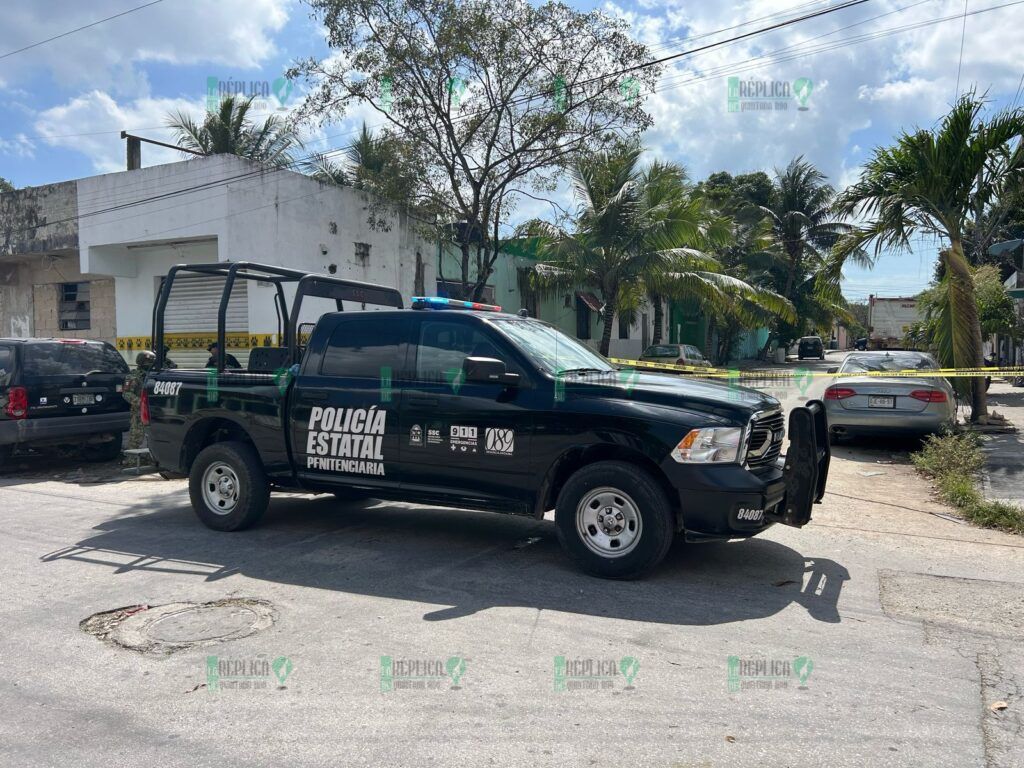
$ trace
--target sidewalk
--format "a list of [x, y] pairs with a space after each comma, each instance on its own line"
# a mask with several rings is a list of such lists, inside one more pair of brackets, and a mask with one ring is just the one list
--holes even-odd
[[989, 412], [996, 411], [1006, 417], [1020, 431], [1016, 433], [989, 435], [982, 446], [987, 456], [986, 467], [984, 471], [983, 490], [987, 499], [1005, 501], [1024, 506], [1024, 388], [1011, 386], [1003, 381], [993, 381], [988, 396]]

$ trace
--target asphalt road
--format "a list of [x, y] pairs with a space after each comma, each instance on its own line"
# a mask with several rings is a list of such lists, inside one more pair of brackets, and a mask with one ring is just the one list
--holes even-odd
[[[59, 467], [57, 472], [0, 474], [0, 764], [15, 766], [465, 765], [470, 766], [1024, 766], [1021, 687], [1024, 683], [1024, 539], [962, 525], [929, 497], [928, 487], [890, 446], [864, 445], [837, 450], [828, 495], [812, 523], [800, 531], [777, 526], [756, 540], [675, 547], [664, 567], [645, 581], [622, 583], [592, 579], [576, 572], [558, 549], [551, 522], [378, 502], [341, 504], [330, 497], [277, 497], [261, 526], [240, 534], [218, 534], [202, 527], [189, 508], [185, 482]], [[147, 652], [126, 649], [81, 630], [80, 622], [95, 613], [130, 606], [221, 602], [235, 597], [258, 601], [274, 622], [241, 639]], [[173, 646], [201, 625], [212, 632], [246, 612], [236, 606], [230, 619], [164, 620], [158, 635]], [[256, 670], [248, 689], [210, 682], [208, 656], [220, 676]]]

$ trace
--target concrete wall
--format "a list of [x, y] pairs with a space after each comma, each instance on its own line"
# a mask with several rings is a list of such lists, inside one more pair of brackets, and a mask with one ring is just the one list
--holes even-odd
[[[56, 283], [82, 281], [77, 259], [78, 233], [76, 182], [70, 181], [36, 187], [31, 187], [0, 195], [0, 336], [24, 337], [43, 333], [36, 327], [38, 318], [48, 332], [61, 335], [55, 324], [50, 322], [50, 312], [55, 318], [57, 309]], [[104, 324], [95, 335], [85, 331], [77, 335], [93, 338], [105, 338], [113, 332]], [[97, 309], [102, 316], [107, 313], [106, 299], [101, 288]], [[33, 303], [33, 295], [40, 293], [39, 318]]]
[[[432, 294], [435, 281], [436, 244], [421, 238], [406, 219], [393, 214], [386, 231], [369, 226], [368, 198], [359, 191], [322, 184], [294, 172], [261, 170], [258, 165], [234, 156], [216, 156], [80, 180], [78, 188], [78, 209], [91, 215], [81, 220], [81, 269], [115, 277], [118, 337], [145, 336], [151, 334], [151, 314], [159, 279], [173, 264], [187, 262], [255, 261], [398, 287], [406, 301], [413, 293], [417, 252], [425, 266], [425, 285]], [[249, 285], [249, 333], [274, 333], [277, 328], [272, 286]], [[308, 300], [301, 319], [315, 320], [321, 312], [333, 309], [333, 302]], [[368, 259], [356, 258], [356, 242], [370, 245]], [[98, 212], [114, 205], [127, 205], [119, 211]], [[161, 199], [138, 203], [161, 194]]]
[[78, 249], [78, 231], [76, 181], [70, 181], [21, 189], [10, 193], [0, 194], [0, 256], [64, 252]]

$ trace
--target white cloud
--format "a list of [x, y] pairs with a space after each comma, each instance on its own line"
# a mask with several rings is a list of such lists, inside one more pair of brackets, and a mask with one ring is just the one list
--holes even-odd
[[[145, 97], [121, 102], [105, 91], [95, 90], [80, 95], [39, 113], [35, 118], [34, 129], [45, 143], [78, 151], [90, 158], [95, 170], [101, 174], [125, 169], [125, 142], [114, 127], [173, 144], [173, 132], [164, 125], [168, 115], [181, 111], [200, 123], [205, 118], [206, 99], [162, 98]], [[179, 161], [186, 157], [180, 152], [144, 143], [142, 149], [143, 166]], [[261, 123], [272, 112], [286, 116], [291, 112], [276, 112], [276, 100], [272, 96], [265, 104], [257, 100], [249, 117], [252, 122]], [[307, 154], [322, 148], [325, 130], [313, 127], [303, 134]], [[302, 100], [294, 97], [288, 107], [293, 110]], [[330, 142], [336, 146], [341, 139], [335, 139]]]
[[0, 154], [8, 155], [21, 158], [30, 158], [34, 157], [35, 144], [22, 132], [10, 138], [0, 137]]
[[[125, 143], [118, 133], [111, 131], [111, 126], [121, 126], [125, 129], [147, 128], [147, 134], [166, 141], [170, 139], [170, 132], [153, 130], [163, 123], [167, 114], [180, 110], [199, 114], [204, 108], [204, 104], [183, 99], [143, 98], [121, 105], [107, 92], [96, 90], [78, 96], [65, 103], [40, 112], [35, 122], [35, 129], [47, 144], [77, 150], [90, 158], [96, 171], [102, 173], [125, 170]], [[184, 159], [181, 153], [151, 145], [143, 145], [143, 161], [146, 166]]]
[[[135, 65], [142, 62], [155, 61], [181, 65], [206, 64], [240, 68], [255, 68], [277, 52], [272, 35], [283, 28], [288, 18], [289, 0], [219, 0], [215, 3], [198, 0], [172, 0], [113, 20], [17, 54], [3, 61], [4, 80], [11, 85], [44, 67], [58, 84], [70, 90], [87, 89], [134, 95], [146, 95], [149, 86], [145, 76]], [[87, 4], [73, 0], [59, 0], [47, 3], [12, 3], [4, 10], [4, 23], [0, 28], [0, 53], [13, 50], [124, 10], [124, 5], [116, 0], [98, 0]]]
[[[906, 128], [932, 125], [947, 109], [955, 91], [961, 22], [957, 19], [793, 59], [794, 51], [774, 55], [787, 61], [756, 58], [802, 42], [809, 47], [849, 41], [852, 36], [880, 32], [963, 12], [958, 0], [937, 0], [898, 12], [900, 4], [883, 0], [676, 60], [666, 67], [656, 92], [648, 97], [647, 106], [656, 121], [644, 140], [656, 156], [684, 163], [696, 178], [721, 169], [738, 172], [782, 166], [800, 153], [820, 167], [836, 186], [850, 182], [866, 155], [861, 146], [874, 147]], [[605, 9], [631, 20], [641, 40], [656, 47], [655, 55], [661, 56], [725, 39], [781, 21], [780, 15], [719, 33], [746, 20], [779, 13], [778, 3], [763, 0], [735, 4], [685, 3], [670, 0], [663, 4], [643, 2], [627, 11], [609, 3]], [[992, 95], [1013, 95], [1020, 77], [1015, 31], [1005, 10], [968, 17], [960, 91], [974, 85]], [[727, 77], [790, 81], [806, 76], [815, 82], [807, 112], [797, 112], [791, 102], [787, 110], [752, 113], [727, 112]], [[858, 22], [866, 22], [831, 35], [825, 34]], [[705, 35], [700, 40], [679, 40], [680, 36]]]

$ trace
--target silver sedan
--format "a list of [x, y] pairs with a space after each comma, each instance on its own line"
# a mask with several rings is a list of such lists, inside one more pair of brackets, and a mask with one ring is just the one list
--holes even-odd
[[908, 351], [856, 352], [848, 354], [839, 368], [830, 369], [830, 373], [839, 373], [825, 391], [824, 398], [830, 434], [835, 439], [860, 435], [881, 434], [921, 435], [938, 432], [956, 421], [956, 406], [954, 390], [947, 379], [936, 375], [915, 377], [911, 374], [884, 376], [887, 371], [936, 371], [939, 367], [934, 358], [924, 353]]

